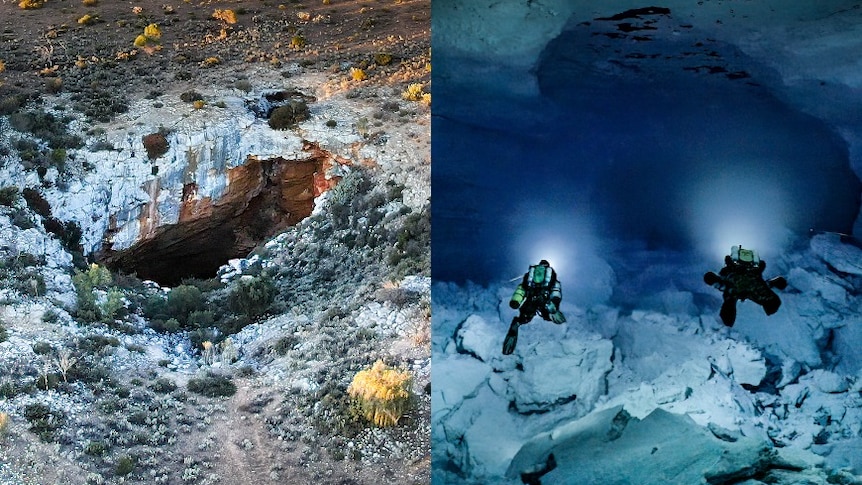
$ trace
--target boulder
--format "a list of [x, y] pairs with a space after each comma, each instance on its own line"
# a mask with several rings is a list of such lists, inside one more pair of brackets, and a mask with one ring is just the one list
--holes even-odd
[[566, 338], [559, 340], [544, 340], [527, 345], [521, 343], [516, 351], [521, 358], [520, 370], [514, 370], [509, 379], [509, 392], [516, 409], [520, 412], [546, 411], [560, 404], [577, 399], [580, 404], [579, 409], [590, 410], [598, 398], [606, 392], [606, 377], [612, 368], [613, 345], [610, 341], [601, 339], [583, 340], [572, 338]]
[[534, 472], [553, 453], [557, 468], [547, 471], [541, 479], [542, 484], [596, 483], [621, 485], [635, 483], [642, 485], [677, 483], [681, 484], [738, 482], [753, 477], [770, 466], [775, 456], [770, 444], [760, 439], [734, 435], [735, 441], [720, 438], [708, 429], [698, 426], [690, 417], [657, 409], [641, 420], [630, 417], [620, 406], [589, 415], [576, 421], [562, 425], [553, 431], [540, 434], [525, 444], [512, 461], [506, 477], [517, 478], [524, 472]]

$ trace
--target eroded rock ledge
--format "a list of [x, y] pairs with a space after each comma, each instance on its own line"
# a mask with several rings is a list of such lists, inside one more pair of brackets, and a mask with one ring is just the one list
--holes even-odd
[[178, 219], [175, 223], [161, 225], [159, 207], [160, 193], [164, 190], [158, 177], [147, 181], [142, 189], [152, 196], [150, 201], [143, 205], [138, 216], [139, 239], [129, 249], [113, 250], [111, 239], [118, 229], [116, 214], [111, 217], [103, 248], [97, 258], [116, 269], [169, 285], [177, 284], [184, 277], [211, 277], [226, 260], [247, 255], [257, 244], [287, 227], [295, 224], [311, 214], [315, 198], [336, 185], [340, 177], [326, 175], [334, 166], [350, 164], [311, 142], [305, 142], [303, 148], [308, 158], [290, 160], [280, 157], [262, 159], [249, 155], [246, 163], [226, 170], [227, 183], [223, 194], [218, 197], [200, 195], [196, 182], [183, 183]]

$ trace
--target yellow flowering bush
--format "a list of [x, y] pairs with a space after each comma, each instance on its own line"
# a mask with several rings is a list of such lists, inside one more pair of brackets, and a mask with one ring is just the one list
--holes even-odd
[[216, 19], [221, 20], [228, 24], [233, 24], [237, 23], [237, 18], [236, 14], [233, 10], [227, 9], [216, 9], [212, 15], [212, 17]]
[[352, 67], [351, 69], [350, 67], [350, 74], [351, 78], [355, 81], [360, 81], [364, 80], [368, 77], [367, 76], [364, 70], [359, 68]]
[[158, 41], [161, 36], [161, 31], [157, 24], [150, 24], [145, 27], [143, 35], [148, 39], [154, 41]]
[[353, 400], [360, 414], [369, 421], [380, 427], [394, 426], [409, 407], [411, 395], [410, 390], [412, 382], [412, 376], [407, 372], [386, 366], [381, 359], [373, 364], [371, 368], [360, 371], [355, 375], [348, 389], [348, 393]]
[[18, 5], [22, 9], [36, 9], [41, 8], [44, 4], [44, 0], [21, 0]]

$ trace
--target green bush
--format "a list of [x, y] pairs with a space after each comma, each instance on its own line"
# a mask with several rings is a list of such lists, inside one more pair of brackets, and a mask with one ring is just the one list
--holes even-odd
[[9, 207], [13, 207], [18, 197], [19, 191], [18, 187], [14, 186], [7, 186], [0, 189], [0, 205]]
[[48, 342], [40, 341], [33, 344], [32, 345], [33, 352], [38, 355], [48, 355], [53, 352], [53, 348]]
[[111, 283], [113, 279], [110, 273], [107, 269], [96, 264], [93, 264], [85, 271], [76, 270], [72, 279], [76, 290], [77, 300], [77, 304], [76, 317], [86, 322], [97, 322], [101, 320], [103, 316], [102, 308], [97, 304], [95, 295], [93, 290], [98, 287], [103, 287]]
[[430, 212], [426, 205], [421, 212], [408, 215], [397, 235], [397, 240], [394, 246], [389, 252], [387, 260], [392, 269], [395, 279], [411, 274], [428, 274], [430, 270], [430, 255], [431, 233]]
[[217, 397], [221, 396], [225, 397], [232, 396], [236, 391], [236, 387], [229, 378], [210, 373], [205, 376], [200, 378], [194, 378], [189, 380], [187, 385], [188, 391], [209, 397]]
[[100, 456], [104, 455], [107, 451], [107, 445], [102, 441], [90, 441], [84, 450], [84, 453], [91, 456]]
[[187, 325], [191, 313], [205, 310], [206, 307], [201, 290], [194, 286], [190, 285], [181, 285], [172, 289], [168, 295], [166, 303], [166, 311], [170, 318], [174, 318], [183, 326]]
[[27, 132], [38, 138], [46, 141], [51, 149], [57, 149], [80, 148], [83, 144], [81, 138], [75, 135], [69, 134], [67, 130], [68, 124], [72, 121], [72, 117], [65, 117], [59, 118], [50, 113], [38, 111], [22, 112], [19, 111], [10, 115], [9, 118], [10, 123], [18, 132]]
[[289, 128], [302, 121], [309, 119], [310, 112], [305, 102], [295, 100], [291, 100], [286, 104], [273, 109], [269, 117], [268, 123], [271, 128], [277, 130], [284, 130]]
[[135, 460], [131, 457], [126, 455], [119, 458], [117, 462], [115, 471], [116, 475], [121, 476], [127, 475], [132, 472], [135, 466]]
[[42, 442], [53, 442], [56, 438], [56, 433], [65, 423], [66, 418], [64, 413], [59, 410], [53, 410], [45, 404], [39, 403], [34, 403], [26, 406], [24, 410], [24, 417], [30, 424], [30, 430], [36, 434]]
[[99, 307], [102, 322], [112, 322], [117, 318], [122, 318], [125, 308], [123, 300], [123, 294], [118, 288], [111, 288], [107, 294], [106, 300]]
[[0, 322], [0, 342], [5, 342], [8, 338], [7, 330], [6, 329], [2, 322]]
[[165, 394], [170, 393], [177, 389], [175, 382], [167, 378], [160, 378], [155, 381], [148, 387], [156, 393]]
[[274, 299], [276, 291], [272, 278], [266, 275], [262, 275], [252, 278], [241, 278], [228, 296], [228, 303], [231, 310], [239, 314], [247, 316], [252, 319], [261, 315], [268, 310]]

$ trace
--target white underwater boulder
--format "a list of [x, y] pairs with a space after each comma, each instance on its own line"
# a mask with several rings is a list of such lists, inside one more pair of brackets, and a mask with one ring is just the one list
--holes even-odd
[[641, 420], [629, 416], [621, 406], [589, 415], [576, 421], [562, 425], [553, 431], [540, 434], [525, 444], [513, 460], [506, 477], [517, 478], [521, 473], [541, 470], [549, 455], [553, 454], [556, 467], [540, 476], [542, 485], [585, 483], [583, 484], [651, 485], [711, 483], [727, 483], [741, 481], [768, 467], [775, 457], [771, 444], [760, 439], [738, 435], [723, 439], [707, 428], [699, 426], [690, 417], [657, 409]]

